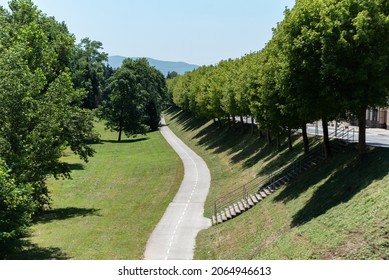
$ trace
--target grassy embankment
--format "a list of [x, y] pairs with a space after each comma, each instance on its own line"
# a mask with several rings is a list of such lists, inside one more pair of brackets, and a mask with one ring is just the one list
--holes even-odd
[[[389, 149], [379, 148], [370, 148], [366, 154], [361, 156], [357, 153], [355, 147], [351, 145], [341, 152], [337, 152], [332, 159], [309, 171], [282, 188], [249, 211], [230, 221], [201, 232], [198, 237], [195, 258], [202, 259], [389, 259]], [[184, 113], [172, 110], [165, 114], [169, 127], [193, 149], [204, 158], [211, 170], [212, 180], [210, 193], [206, 205], [206, 215], [211, 216], [214, 198], [240, 186], [256, 176], [265, 176], [293, 158], [293, 154], [301, 153], [301, 140], [294, 138], [295, 152], [290, 153], [285, 144], [278, 150], [272, 145], [267, 144], [265, 140], [237, 130], [218, 129], [212, 122], [192, 118]]]
[[53, 209], [45, 214], [33, 225], [31, 236], [25, 240], [24, 250], [14, 258], [30, 259], [142, 259], [148, 237], [162, 216], [167, 206], [171, 201], [179, 188], [183, 174], [183, 167], [179, 158], [170, 147], [159, 132], [150, 133], [146, 136], [141, 136], [137, 138], [125, 139], [120, 143], [116, 142], [117, 134], [105, 131], [101, 123], [96, 123], [96, 129], [101, 135], [102, 143], [92, 145], [96, 151], [95, 156], [86, 164], [79, 160], [77, 156], [68, 153], [65, 157], [65, 161], [72, 164], [72, 180], [49, 181], [49, 187], [53, 201]]

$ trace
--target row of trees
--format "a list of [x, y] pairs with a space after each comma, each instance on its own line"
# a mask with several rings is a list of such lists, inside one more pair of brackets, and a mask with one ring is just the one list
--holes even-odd
[[106, 120], [109, 128], [119, 131], [119, 141], [123, 130], [128, 136], [157, 129], [161, 110], [161, 101], [165, 98], [166, 86], [164, 78], [160, 72], [149, 66], [147, 60], [128, 60], [116, 71], [107, 65], [107, 55], [102, 51], [102, 44], [86, 38], [76, 45], [74, 36], [68, 32], [67, 26], [44, 14], [29, 0], [11, 0], [8, 11], [0, 6], [0, 258], [6, 256], [7, 249], [12, 249], [10, 242], [17, 239], [28, 227], [32, 217], [49, 206], [50, 198], [46, 183], [47, 177], [70, 178], [70, 166], [61, 160], [65, 149], [72, 151], [86, 162], [95, 154], [90, 144], [99, 140], [93, 129], [93, 123], [97, 112]]
[[387, 105], [389, 89], [389, 2], [384, 0], [298, 0], [292, 10], [286, 10], [284, 19], [273, 31], [273, 36], [264, 49], [235, 60], [221, 61], [217, 66], [205, 66], [185, 75], [168, 80], [170, 97], [176, 105], [197, 115], [218, 119], [229, 117], [252, 115], [256, 119], [260, 128], [270, 130], [274, 135], [295, 128], [303, 128], [305, 151], [309, 150], [308, 138], [306, 134], [306, 124], [321, 119], [323, 124], [325, 149], [328, 157], [330, 153], [327, 122], [341, 116], [352, 116], [359, 120], [359, 150], [365, 151], [365, 113], [367, 108]]

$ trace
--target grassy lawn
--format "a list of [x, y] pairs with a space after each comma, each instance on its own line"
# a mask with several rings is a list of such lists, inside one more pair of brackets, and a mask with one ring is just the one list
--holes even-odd
[[[247, 212], [232, 220], [201, 232], [197, 238], [195, 258], [200, 259], [389, 259], [389, 149], [379, 148], [372, 148], [363, 156], [358, 155], [354, 146], [349, 146], [342, 152], [337, 152], [332, 159], [305, 173]], [[257, 176], [263, 176], [275, 170], [301, 152], [301, 141], [295, 137], [295, 152], [288, 152], [285, 142], [279, 150], [272, 144], [268, 144], [256, 135], [252, 136], [237, 129], [219, 129], [210, 122], [193, 118], [179, 111], [171, 110], [165, 114], [169, 127], [200, 155], [204, 158], [210, 168], [212, 178], [210, 194], [207, 202], [208, 216], [212, 213], [212, 204], [215, 197], [224, 194]]]
[[159, 132], [154, 132], [137, 138], [125, 139], [120, 143], [116, 142], [117, 134], [105, 131], [101, 123], [96, 123], [96, 129], [101, 135], [102, 143], [93, 145], [96, 152], [95, 156], [86, 164], [70, 153], [65, 156], [65, 160], [73, 165], [72, 180], [49, 180], [49, 187], [53, 201], [53, 209], [42, 216], [32, 228], [32, 234], [25, 242], [24, 250], [14, 258], [29, 259], [103, 259], [111, 260], [118, 259], [143, 259], [143, 255], [148, 238], [176, 193], [182, 180], [183, 172], [183, 167], [179, 158], [170, 147]]

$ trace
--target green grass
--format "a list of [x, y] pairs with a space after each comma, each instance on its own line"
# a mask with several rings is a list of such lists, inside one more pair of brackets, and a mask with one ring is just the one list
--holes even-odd
[[185, 113], [172, 109], [166, 112], [165, 116], [169, 126], [174, 132], [179, 137], [190, 147], [198, 153], [207, 163], [211, 171], [212, 181], [212, 185], [205, 206], [205, 215], [210, 218], [213, 213], [213, 207], [215, 198], [225, 195], [255, 178], [259, 180], [264, 179], [284, 165], [291, 163], [294, 158], [302, 154], [302, 141], [298, 135], [293, 136], [294, 151], [289, 152], [285, 141], [280, 149], [276, 149], [276, 140], [268, 145], [266, 137], [259, 138], [258, 135], [251, 136], [249, 132], [251, 128], [246, 128], [244, 132], [240, 127], [227, 129], [226, 124], [223, 129], [219, 129], [217, 125], [207, 120], [194, 118]]
[[143, 255], [148, 238], [176, 193], [182, 180], [183, 172], [183, 167], [179, 158], [170, 147], [159, 132], [154, 132], [137, 138], [125, 139], [120, 143], [116, 142], [117, 134], [105, 131], [101, 123], [96, 123], [96, 129], [101, 135], [102, 143], [92, 145], [96, 151], [95, 156], [86, 164], [79, 160], [77, 156], [67, 153], [64, 160], [73, 165], [72, 180], [49, 180], [49, 187], [53, 201], [53, 209], [39, 218], [32, 228], [31, 236], [25, 240], [24, 250], [14, 257], [24, 259], [105, 259], [111, 260], [120, 259], [143, 259]]
[[[371, 147], [365, 155], [360, 156], [354, 146], [349, 146], [342, 152], [337, 152], [332, 159], [309, 171], [284, 187], [249, 211], [228, 222], [200, 232], [197, 239], [195, 255], [196, 259], [389, 259], [389, 149]], [[275, 170], [295, 156], [301, 153], [301, 141], [295, 137], [295, 152], [288, 152], [285, 142], [280, 149], [255, 136], [236, 130], [219, 129], [210, 122], [193, 118], [181, 112], [171, 110], [165, 114], [170, 128], [184, 140], [193, 149], [204, 158], [210, 168], [212, 178], [210, 194], [207, 201], [207, 215], [212, 214], [212, 204], [216, 196], [225, 194], [256, 176], [263, 176]]]

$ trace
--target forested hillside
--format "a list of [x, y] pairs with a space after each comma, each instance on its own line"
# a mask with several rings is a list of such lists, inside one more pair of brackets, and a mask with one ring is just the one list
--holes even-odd
[[[181, 75], [194, 70], [200, 66], [183, 62], [164, 61], [151, 58], [146, 58], [150, 65], [154, 67], [163, 73], [165, 77], [167, 76], [169, 72], [175, 72]], [[113, 68], [117, 68], [121, 66], [126, 57], [120, 56], [109, 56], [108, 60], [108, 64]], [[134, 59], [139, 59], [137, 58], [131, 58]]]

